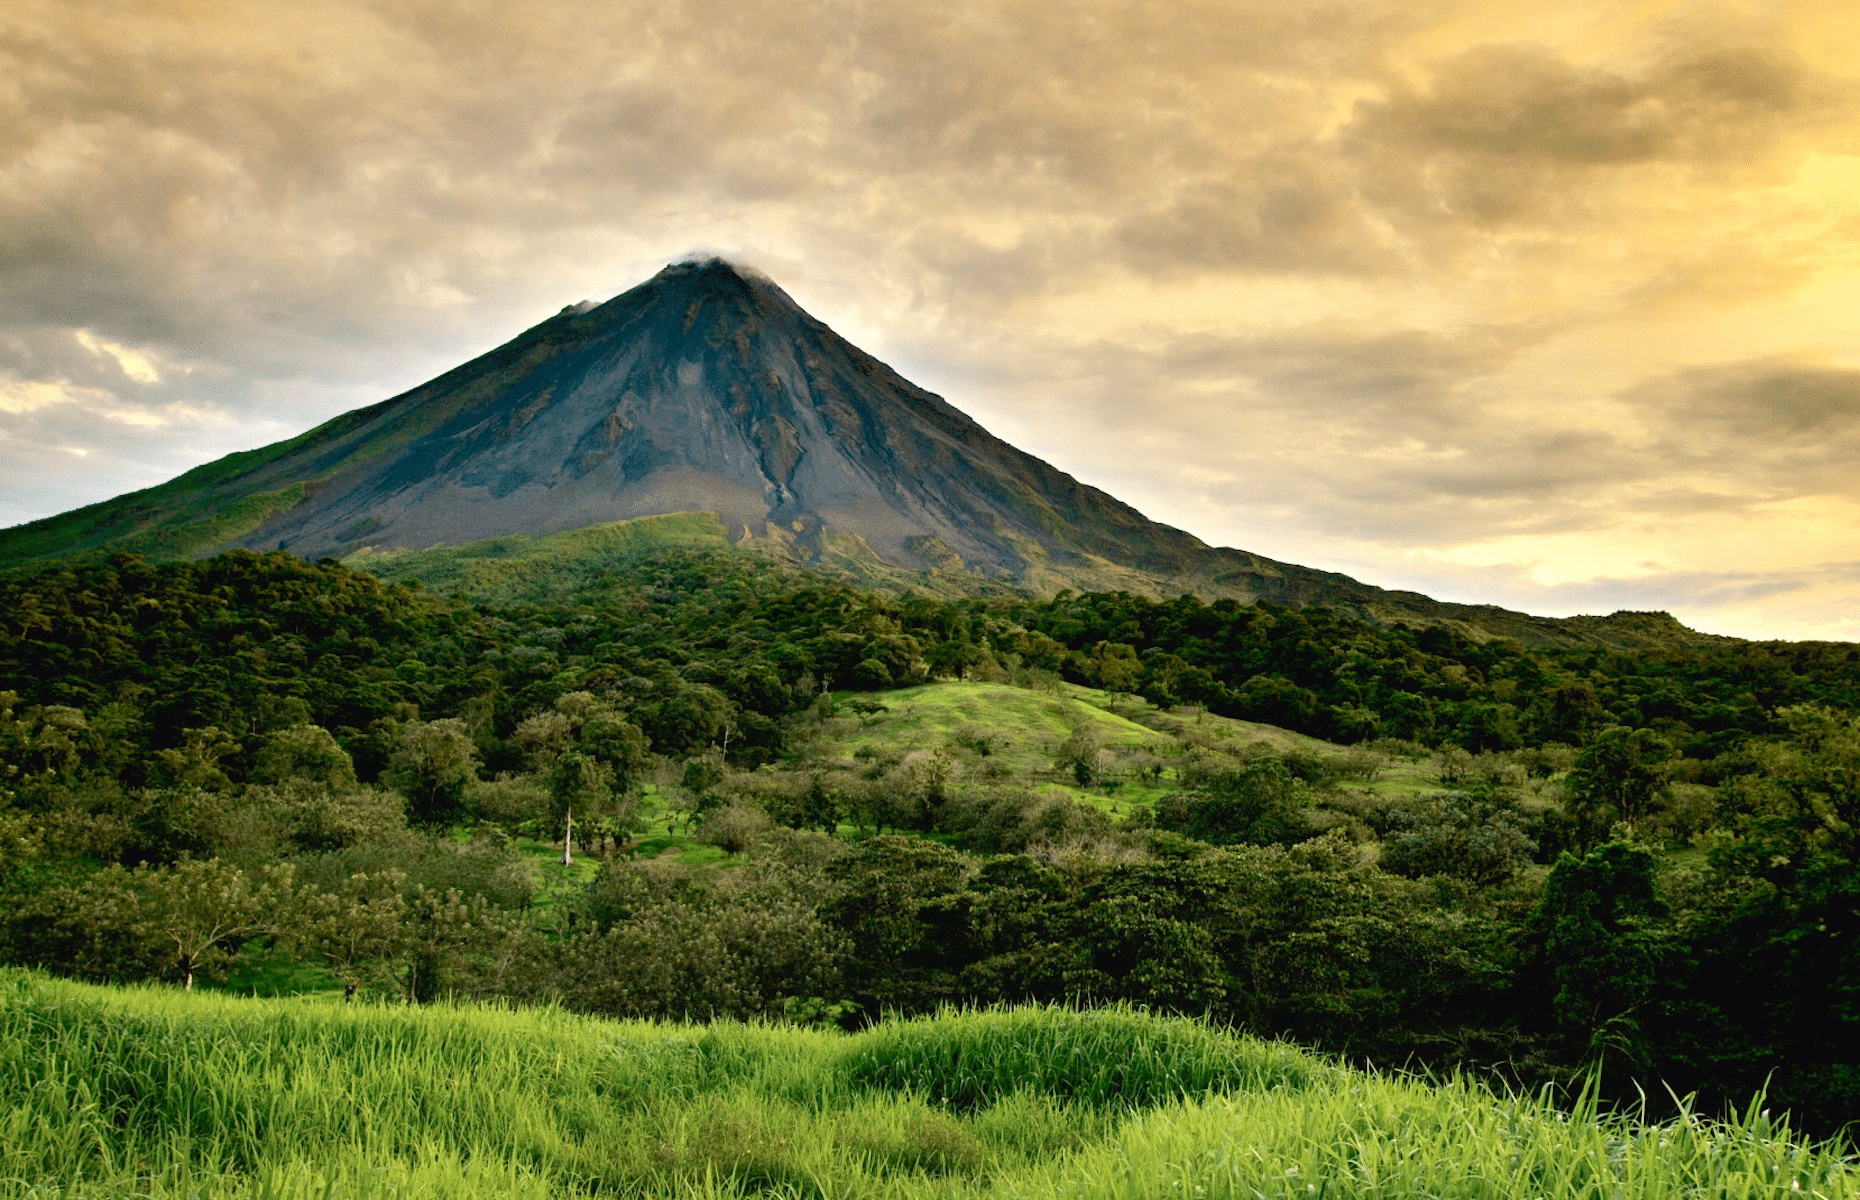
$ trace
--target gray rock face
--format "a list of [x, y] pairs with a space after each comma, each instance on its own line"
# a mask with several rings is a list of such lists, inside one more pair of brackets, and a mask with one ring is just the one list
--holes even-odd
[[1189, 535], [1148, 521], [1130, 508], [998, 440], [940, 398], [912, 385], [808, 315], [772, 282], [716, 259], [670, 266], [648, 282], [600, 306], [573, 306], [508, 346], [371, 410], [316, 448], [311, 496], [240, 540], [253, 549], [282, 548], [309, 557], [345, 551], [361, 541], [380, 548], [422, 548], [514, 533], [545, 533], [654, 513], [714, 509], [735, 535], [792, 537], [805, 547], [833, 534], [859, 535], [879, 556], [905, 566], [949, 566], [951, 554], [981, 574], [1020, 576], [1034, 557], [1086, 555], [1127, 562], [1147, 547], [1173, 556], [1205, 549]]

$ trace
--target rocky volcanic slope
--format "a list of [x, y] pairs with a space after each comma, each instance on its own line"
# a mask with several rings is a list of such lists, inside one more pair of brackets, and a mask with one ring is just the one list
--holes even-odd
[[917, 388], [804, 312], [770, 280], [715, 259], [677, 264], [602, 306], [574, 306], [503, 346], [405, 394], [343, 416], [288, 442], [216, 461], [158, 487], [0, 533], [0, 565], [129, 548], [162, 558], [194, 557], [238, 546], [318, 556], [419, 549], [515, 534], [540, 535], [652, 514], [715, 511], [732, 541], [818, 565], [861, 558], [890, 571], [1012, 583], [1046, 592], [1062, 587], [1328, 606], [1379, 621], [1445, 622], [1532, 642], [1660, 644], [1703, 639], [1660, 613], [1557, 620], [1385, 591], [1339, 575], [1204, 545], [999, 440], [937, 396]]

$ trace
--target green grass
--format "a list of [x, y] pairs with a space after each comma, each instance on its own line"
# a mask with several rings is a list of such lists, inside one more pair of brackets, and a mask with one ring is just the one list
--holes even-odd
[[396, 1197], [549, 1196], [1028, 1197], [1441, 1198], [1850, 1197], [1851, 1165], [1832, 1152], [1799, 1146], [1755, 1111], [1729, 1126], [1690, 1118], [1655, 1126], [1555, 1109], [1536, 1098], [1499, 1098], [1464, 1080], [1436, 1086], [1349, 1071], [1288, 1048], [1140, 1011], [1024, 1008], [884, 1023], [855, 1036], [791, 1028], [607, 1022], [545, 1010], [409, 1008], [92, 987], [14, 971], [0, 977], [0, 1195], [24, 1197]]
[[572, 905], [598, 873], [602, 861], [596, 856], [577, 853], [566, 867], [561, 861], [562, 851], [560, 844], [524, 837], [513, 839], [512, 848], [525, 859], [529, 866], [533, 884], [532, 907], [543, 912], [553, 911], [565, 902]]
[[[860, 754], [897, 759], [915, 750], [958, 747], [961, 732], [970, 725], [987, 729], [997, 741], [987, 760], [1006, 772], [1000, 782], [1059, 792], [1115, 815], [1126, 815], [1134, 804], [1150, 804], [1179, 789], [1172, 765], [1155, 784], [1125, 778], [1109, 793], [1076, 787], [1054, 767], [1055, 751], [1077, 728], [1089, 726], [1112, 752], [1150, 751], [1173, 763], [1177, 729], [1233, 750], [1260, 744], [1278, 751], [1341, 757], [1349, 748], [1275, 726], [1220, 716], [1193, 708], [1165, 711], [1142, 699], [1064, 683], [1057, 695], [998, 683], [939, 681], [895, 691], [838, 694], [841, 716], [830, 725], [824, 755], [846, 761]], [[1439, 791], [1442, 787], [1431, 763], [1395, 759], [1370, 783], [1349, 783], [1350, 788], [1392, 798]], [[888, 711], [862, 715], [853, 710], [852, 703], [882, 704]], [[972, 771], [968, 783], [988, 781]]]
[[453, 547], [436, 547], [421, 551], [372, 552], [365, 548], [343, 560], [349, 565], [394, 582], [420, 581], [426, 589], [442, 596], [462, 592], [481, 602], [504, 604], [556, 601], [594, 583], [598, 574], [620, 568], [651, 552], [676, 548], [729, 549], [728, 537], [715, 512], [685, 512], [607, 523], [545, 536], [511, 535]]
[[991, 756], [1017, 778], [1050, 772], [1057, 747], [1079, 726], [1089, 726], [1107, 747], [1167, 749], [1171, 739], [1088, 701], [1095, 693], [1067, 685], [1059, 696], [1003, 684], [941, 681], [911, 688], [859, 695], [856, 699], [885, 706], [889, 711], [863, 717], [837, 741], [837, 752], [850, 758], [863, 748], [878, 754], [901, 756], [914, 750], [953, 747], [960, 732], [967, 726], [984, 726], [998, 742]]
[[220, 980], [204, 979], [202, 985], [237, 995], [272, 997], [311, 997], [340, 1000], [344, 993], [343, 984], [321, 966], [297, 961], [280, 946], [242, 960]]

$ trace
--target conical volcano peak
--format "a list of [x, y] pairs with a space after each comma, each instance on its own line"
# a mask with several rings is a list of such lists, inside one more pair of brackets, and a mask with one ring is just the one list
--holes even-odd
[[[755, 269], [709, 255], [675, 261], [641, 284], [599, 305], [575, 304], [504, 345], [399, 397], [342, 416], [293, 440], [211, 463], [160, 487], [0, 533], [0, 564], [117, 547], [182, 558], [239, 546], [315, 557], [475, 543], [508, 535], [541, 535], [660, 513], [714, 513], [731, 540], [871, 575], [893, 569], [951, 579], [1010, 580], [1035, 589], [1066, 587], [1326, 604], [1374, 618], [1486, 622], [1490, 613], [1372, 588], [1333, 574], [1208, 547], [995, 438], [960, 411], [846, 342]], [[1562, 638], [1533, 624], [1510, 635]]]
[[[956, 563], [991, 576], [1016, 574], [1028, 564], [1021, 547], [1078, 540], [1048, 495], [1082, 495], [1076, 483], [988, 435], [969, 418], [841, 339], [758, 271], [714, 256], [673, 262], [642, 284], [593, 308], [575, 305], [500, 348], [392, 401], [347, 416], [269, 453], [242, 474], [253, 491], [300, 491], [303, 499], [236, 540], [253, 549], [284, 549], [309, 557], [374, 549], [418, 549], [512, 534], [549, 533], [638, 516], [715, 511], [734, 539], [773, 542], [813, 555], [838, 536], [907, 568]], [[1143, 518], [1103, 496], [1123, 525]], [[934, 546], [930, 559], [912, 547]]]
[[636, 296], [662, 302], [690, 304], [715, 301], [749, 310], [760, 310], [769, 316], [779, 313], [796, 322], [818, 325], [774, 280], [756, 268], [715, 256], [679, 260], [667, 265], [643, 285], [615, 300], [624, 300]]

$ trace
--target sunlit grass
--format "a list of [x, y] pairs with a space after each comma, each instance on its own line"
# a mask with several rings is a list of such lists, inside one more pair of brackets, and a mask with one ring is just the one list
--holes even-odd
[[1568, 1115], [1535, 1098], [1499, 1098], [1465, 1080], [1434, 1086], [1355, 1073], [1285, 1047], [1138, 1011], [1025, 1008], [883, 1023], [855, 1036], [790, 1028], [604, 1021], [545, 1011], [349, 1006], [78, 985], [13, 971], [0, 975], [0, 1195], [46, 1197], [427, 1197], [579, 1195], [885, 1197], [1608, 1197], [1848, 1197], [1851, 1166], [1832, 1152], [1801, 1147], [1755, 1112], [1728, 1126], [1692, 1119], [1645, 1127], [1580, 1108]]

